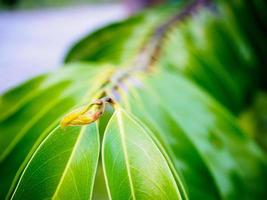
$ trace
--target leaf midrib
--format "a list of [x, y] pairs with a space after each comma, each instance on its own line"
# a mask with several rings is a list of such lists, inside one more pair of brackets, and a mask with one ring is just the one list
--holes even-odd
[[[17, 186], [19, 181], [19, 178], [22, 176], [24, 168], [27, 166], [28, 162], [30, 162], [31, 158], [34, 154], [35, 150], [36, 152], [40, 143], [41, 144], [43, 139], [46, 134], [49, 134], [55, 130], [53, 129], [52, 129], [57, 123], [60, 118], [60, 117], [50, 123], [52, 124], [51, 125], [41, 133], [40, 134], [40, 135], [29, 152], [26, 156], [24, 160], [20, 165], [15, 175], [14, 176], [9, 189], [6, 196], [6, 199], [10, 197], [16, 189]], [[110, 71], [111, 70], [107, 70], [107, 68], [103, 68], [104, 74], [99, 74], [94, 78], [88, 81], [89, 82], [94, 82], [97, 87], [98, 88], [100, 88], [103, 83], [104, 79]], [[81, 102], [84, 102], [88, 99], [88, 95], [92, 96], [91, 95], [98, 89], [90, 87], [89, 88], [85, 93], [84, 97], [81, 100]]]
[[127, 175], [129, 179], [130, 188], [133, 199], [134, 200], [136, 200], [134, 189], [131, 173], [130, 168], [130, 163], [129, 163], [127, 150], [125, 142], [125, 137], [124, 126], [122, 120], [121, 112], [120, 110], [115, 113], [117, 117], [118, 120], [119, 130], [121, 140], [122, 148], [125, 159], [126, 168], [127, 172]]
[[[70, 168], [70, 166], [74, 157], [76, 153], [77, 147], [78, 149], [78, 144], [79, 144], [81, 139], [85, 132], [86, 126], [85, 126], [81, 128], [80, 127], [79, 134], [79, 135], [76, 140], [75, 144], [72, 149], [72, 151], [66, 165], [61, 177], [60, 178], [60, 179], [54, 193], [52, 197], [53, 200], [56, 199], [57, 196], [62, 184], [63, 184], [64, 180], [65, 177], [67, 173]], [[78, 193], [79, 197], [80, 197], [79, 191]], [[76, 182], [75, 183], [76, 185]]]

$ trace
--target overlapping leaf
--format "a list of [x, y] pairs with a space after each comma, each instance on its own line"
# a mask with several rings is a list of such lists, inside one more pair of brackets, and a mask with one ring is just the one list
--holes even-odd
[[[1, 179], [0, 186], [0, 197], [3, 198], [8, 192], [13, 190], [16, 183], [21, 173], [33, 152], [44, 138], [58, 123], [60, 118], [73, 107], [81, 104], [90, 102], [95, 92], [103, 83], [106, 79], [105, 76], [113, 69], [101, 68], [90, 68], [90, 65], [84, 64], [77, 64], [77, 66], [59, 70], [57, 73], [47, 76], [47, 82], [43, 83], [37, 90], [30, 90], [31, 86], [31, 82], [27, 83], [27, 88], [29, 89], [21, 93], [23, 101], [17, 104], [15, 100], [16, 94], [16, 89], [8, 93], [8, 98], [7, 95], [3, 95], [2, 99], [4, 99], [3, 104], [9, 98], [10, 106], [11, 108], [13, 102], [17, 109], [13, 109], [11, 114], [4, 119], [0, 124], [0, 146], [1, 152], [0, 173]], [[2, 110], [9, 109], [9, 107], [4, 107], [0, 106]]]
[[[187, 194], [191, 199], [263, 199], [266, 195], [265, 186], [267, 185], [266, 158], [256, 144], [240, 130], [234, 117], [224, 108], [194, 84], [199, 85], [236, 114], [245, 107], [247, 96], [253, 95], [253, 90], [264, 82], [264, 78], [257, 80], [267, 70], [262, 67], [266, 62], [266, 45], [263, 34], [266, 29], [265, 14], [266, 3], [261, 0], [256, 3], [235, 1], [231, 2], [218, 1], [217, 7], [202, 8], [173, 26], [164, 41], [152, 56], [156, 56], [155, 68], [142, 77], [142, 84], [136, 81], [135, 74], [130, 74], [123, 83], [115, 88], [123, 87], [124, 91], [119, 91], [120, 101], [115, 103], [122, 104], [126, 112], [118, 106], [106, 129], [102, 152], [107, 190], [111, 199], [186, 199]], [[85, 102], [90, 102], [93, 96], [103, 91], [103, 84], [109, 84], [111, 76], [109, 69], [98, 64], [78, 64], [73, 67], [67, 67], [55, 73], [40, 76], [21, 85], [0, 97], [0, 198], [9, 197], [16, 199], [28, 199], [34, 196], [38, 199], [46, 198], [63, 199], [91, 199], [99, 151], [99, 135], [95, 124], [84, 127], [57, 129], [51, 132], [63, 115], [72, 108]], [[66, 62], [81, 61], [100, 62], [120, 64], [115, 66], [132, 66], [132, 61], [138, 53], [142, 56], [151, 56], [142, 54], [142, 48], [149, 47], [149, 39], [159, 25], [174, 14], [175, 7], [168, 7], [145, 12], [124, 22], [111, 25], [88, 36], [75, 45], [67, 55]], [[182, 77], [185, 75], [195, 82], [193, 83]], [[100, 132], [105, 128], [102, 123]], [[185, 9], [181, 3], [179, 9]]]
[[131, 96], [125, 95], [123, 102], [128, 102], [124, 107], [130, 112], [134, 114], [145, 123], [162, 142], [169, 154], [178, 172], [182, 172], [189, 192], [189, 197], [196, 199], [202, 198], [207, 199], [230, 198], [228, 199], [245, 198], [263, 198], [266, 194], [265, 186], [267, 183], [267, 171], [266, 158], [257, 145], [240, 130], [233, 117], [217, 103], [206, 94], [187, 80], [178, 75], [173, 75], [166, 72], [159, 72], [144, 79], [142, 87], [136, 90], [130, 89]]
[[117, 108], [106, 129], [103, 144], [103, 161], [107, 186], [110, 198], [115, 200], [126, 199], [147, 199], [145, 200], [154, 199], [181, 199], [183, 195], [176, 184], [175, 179], [163, 155], [145, 130], [127, 114], [119, 108]]
[[[255, 90], [261, 83], [260, 77], [263, 69], [262, 65], [267, 62], [265, 57], [264, 60], [259, 52], [262, 48], [266, 55], [266, 44], [263, 38], [263, 33], [255, 21], [255, 16], [251, 13], [242, 13], [242, 16], [239, 15], [247, 3], [241, 3], [234, 6], [232, 3], [222, 3], [218, 4], [213, 8], [202, 9], [201, 12], [195, 14], [183, 22], [178, 26], [168, 33], [168, 37], [165, 44], [162, 49], [163, 53], [160, 59], [161, 67], [181, 72], [192, 79], [199, 85], [203, 87], [217, 99], [235, 113], [242, 111], [249, 101], [249, 98], [254, 94]], [[245, 32], [243, 26], [249, 24], [250, 28], [247, 27]], [[232, 13], [235, 6], [239, 7], [234, 13]], [[253, 32], [248, 33], [248, 30], [253, 30]], [[256, 42], [260, 44], [257, 45], [253, 44]], [[263, 42], [257, 42], [258, 39]], [[232, 16], [234, 14], [239, 16]]]

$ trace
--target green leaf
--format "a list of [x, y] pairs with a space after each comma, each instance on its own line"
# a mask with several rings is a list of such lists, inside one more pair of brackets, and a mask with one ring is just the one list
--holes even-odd
[[[74, 81], [77, 83], [84, 80], [88, 79], [88, 76], [93, 75], [98, 72], [102, 70], [102, 66], [97, 69], [93, 64], [89, 65], [85, 63], [74, 63], [66, 66], [72, 66], [68, 69], [61, 69], [49, 74], [45, 74], [41, 75], [29, 80], [10, 90], [0, 96], [0, 122], [2, 122], [13, 114], [28, 102], [34, 98], [42, 91], [55, 84], [59, 83], [63, 81]], [[76, 67], [79, 69], [72, 69], [72, 67]], [[113, 67], [109, 65], [105, 65], [108, 66], [112, 68]]]
[[259, 71], [262, 64], [262, 60], [253, 46], [252, 39], [248, 38], [248, 35], [241, 31], [240, 24], [237, 24], [229, 12], [227, 7], [217, 4], [218, 13], [212, 10], [204, 9], [197, 13], [188, 20], [178, 26], [174, 27], [168, 34], [168, 38], [165, 44], [162, 48], [162, 54], [159, 59], [160, 67], [180, 72], [184, 74], [191, 79], [204, 88], [218, 100], [234, 113], [238, 113], [243, 110], [247, 103], [248, 97], [254, 94], [255, 88], [259, 87]]
[[175, 119], [166, 110], [161, 102], [154, 100], [156, 97], [148, 95], [149, 93], [137, 91], [133, 89], [130, 89], [129, 104], [125, 106], [128, 111], [136, 115], [153, 133], [161, 143], [168, 154], [175, 169], [182, 177], [190, 199], [220, 199], [220, 193], [212, 176], [205, 162], [192, 142], [187, 136]]
[[4, 120], [3, 119], [8, 117], [11, 113], [25, 101], [33, 96], [35, 91], [37, 90], [44, 81], [46, 77], [45, 75], [41, 75], [41, 76], [36, 77], [10, 90], [0, 97], [0, 110], [3, 112], [0, 112], [0, 121]]
[[[239, 129], [235, 119], [222, 107], [205, 93], [189, 81], [179, 75], [161, 71], [143, 79], [141, 87], [136, 90], [131, 89], [129, 97], [125, 96], [129, 103], [123, 107], [136, 116], [148, 127], [149, 127], [162, 143], [169, 155], [176, 169], [184, 177], [189, 193], [189, 198], [199, 199], [238, 198], [261, 198], [266, 195], [265, 185], [267, 184], [267, 165], [266, 158], [258, 146]], [[129, 82], [129, 88], [133, 88]]]
[[[44, 90], [38, 95], [30, 101], [23, 106], [16, 114], [11, 117], [7, 119], [2, 123], [1, 122], [0, 128], [1, 132], [5, 132], [5, 135], [1, 134], [1, 146], [0, 150], [1, 154], [1, 161], [6, 157], [23, 135], [25, 132], [23, 128], [27, 129], [35, 122], [40, 119], [44, 112], [45, 112], [57, 103], [57, 101], [63, 91], [64, 92], [70, 85], [70, 81], [63, 81], [49, 87]], [[51, 101], [47, 103], [47, 99], [51, 99]], [[50, 92], [53, 91], [53, 93]], [[42, 106], [45, 105], [47, 106]]]
[[[167, 6], [146, 11], [125, 21], [108, 26], [84, 38], [71, 49], [66, 57], [66, 62], [88, 61], [92, 64], [80, 63], [72, 64], [53, 73], [42, 75], [19, 86], [0, 97], [0, 199], [13, 197], [27, 199], [32, 198], [77, 199], [106, 198], [103, 194], [104, 179], [110, 199], [188, 199], [230, 199], [262, 199], [266, 197], [267, 164], [266, 157], [252, 139], [241, 131], [235, 118], [227, 110], [237, 115], [250, 103], [249, 99], [259, 87], [266, 88], [266, 55], [267, 45], [265, 40], [266, 24], [266, 3], [262, 0], [256, 2], [240, 1], [227, 2], [218, 0], [208, 6], [202, 1], [190, 7], [183, 7], [185, 0], [177, 6]], [[99, 123], [99, 132], [94, 124], [84, 127], [68, 128], [64, 131], [60, 129], [54, 129], [64, 114], [78, 106], [90, 103], [93, 97], [119, 97], [107, 102], [115, 106], [115, 112], [110, 120], [107, 111]], [[97, 186], [92, 194], [99, 153], [99, 134], [101, 138], [104, 131], [102, 162], [99, 167]], [[114, 74], [114, 67], [99, 63], [113, 63], [117, 68]], [[86, 114], [81, 123], [74, 124], [85, 124]], [[103, 165], [105, 177], [101, 175]], [[118, 67], [134, 66], [128, 69]], [[223, 106], [213, 99], [214, 96]]]
[[[0, 122], [0, 147], [1, 151], [0, 170], [0, 176], [2, 181], [0, 183], [0, 197], [3, 198], [14, 189], [14, 187], [22, 171], [26, 165], [32, 154], [49, 132], [56, 126], [63, 115], [75, 106], [90, 102], [97, 89], [101, 86], [106, 79], [106, 75], [109, 74], [111, 69], [105, 67], [94, 68], [87, 64], [74, 64], [77, 67], [63, 68], [56, 72], [48, 75], [46, 83], [40, 88], [34, 92], [30, 90], [24, 94], [32, 97], [28, 98], [15, 109], [11, 115], [7, 117], [4, 121]], [[17, 93], [13, 93], [14, 97]], [[28, 94], [33, 92], [35, 94]]]
[[13, 194], [11, 199], [29, 199], [33, 197], [37, 199], [91, 199], [95, 176], [97, 167], [100, 145], [99, 136], [96, 124], [94, 123], [89, 126], [79, 127], [69, 127], [65, 130], [58, 128], [51, 132], [48, 137], [44, 140], [33, 155], [26, 167]]
[[262, 91], [255, 95], [255, 96], [253, 100], [253, 104], [245, 111], [239, 116], [239, 123], [240, 125], [246, 133], [256, 140], [265, 152], [267, 152], [267, 93]]
[[107, 126], [103, 142], [103, 147], [102, 154], [104, 170], [107, 183], [107, 188], [111, 199], [181, 199], [181, 195], [176, 184], [175, 179], [171, 171], [165, 158], [157, 146], [150, 137], [148, 133], [142, 127], [120, 108], [117, 108], [114, 114], [110, 120]]

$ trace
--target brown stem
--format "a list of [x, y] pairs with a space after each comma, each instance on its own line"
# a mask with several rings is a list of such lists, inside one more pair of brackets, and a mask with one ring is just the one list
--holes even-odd
[[[209, 1], [207, 0], [197, 0], [192, 3], [188, 4], [185, 8], [174, 15], [168, 20], [157, 28], [155, 30], [148, 42], [146, 42], [144, 46], [139, 53], [136, 58], [132, 65], [128, 68], [117, 71], [109, 80], [103, 87], [103, 91], [97, 100], [95, 100], [88, 106], [84, 106], [77, 109], [68, 114], [62, 119], [60, 123], [61, 127], [70, 126], [76, 126], [88, 124], [93, 122], [100, 118], [104, 111], [106, 103], [114, 104], [115, 101], [119, 101], [120, 95], [118, 89], [122, 86], [125, 79], [129, 80], [133, 78], [131, 74], [148, 71], [151, 66], [160, 52], [160, 47], [166, 34], [172, 26], [182, 21], [187, 17], [198, 11], [198, 9], [207, 5]], [[105, 91], [105, 87], [107, 88]]]
[[[148, 42], [146, 42], [144, 46], [140, 51], [133, 63], [130, 67], [123, 70], [120, 70], [111, 77], [112, 82], [116, 84], [110, 89], [118, 93], [117, 89], [123, 80], [127, 79], [131, 74], [139, 72], [144, 72], [149, 70], [149, 69], [154, 63], [160, 52], [161, 47], [166, 34], [172, 27], [178, 23], [182, 22], [184, 20], [188, 17], [197, 12], [200, 8], [208, 6], [211, 2], [211, 0], [195, 0], [184, 7], [184, 9], [180, 10], [174, 15], [164, 23], [157, 27]], [[118, 95], [113, 95], [116, 96]]]

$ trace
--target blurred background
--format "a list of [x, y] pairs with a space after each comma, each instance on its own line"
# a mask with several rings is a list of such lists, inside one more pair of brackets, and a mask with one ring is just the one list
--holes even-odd
[[100, 27], [112, 22], [118, 21], [139, 10], [150, 6], [164, 2], [164, 0], [62, 0], [58, 1], [52, 0], [0, 0], [0, 89], [0, 93], [2, 93], [15, 85], [36, 75], [50, 70], [61, 65], [65, 53], [70, 46], [76, 41], [82, 37]]

